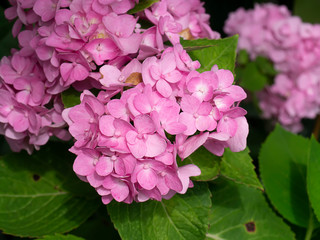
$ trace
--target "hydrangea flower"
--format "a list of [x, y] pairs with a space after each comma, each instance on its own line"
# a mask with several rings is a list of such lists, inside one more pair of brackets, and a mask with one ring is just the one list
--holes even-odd
[[[192, 164], [181, 167], [177, 166], [177, 157], [183, 159], [187, 157], [203, 145], [210, 151], [217, 155], [223, 155], [224, 148], [228, 147], [234, 151], [242, 151], [246, 146], [246, 140], [248, 133], [248, 125], [244, 116], [247, 112], [238, 106], [239, 102], [247, 97], [242, 88], [233, 85], [233, 74], [228, 70], [218, 69], [215, 65], [211, 71], [199, 73], [186, 67], [182, 70], [177, 67], [182, 60], [173, 53], [181, 51], [181, 45], [177, 44], [172, 48], [168, 48], [158, 58], [154, 56], [144, 60], [139, 68], [134, 68], [137, 74], [141, 74], [141, 82], [137, 85], [122, 92], [120, 98], [113, 97], [105, 103], [99, 98], [101, 94], [119, 85], [111, 85], [115, 82], [112, 77], [102, 78], [105, 89], [96, 97], [87, 91], [82, 94], [81, 104], [65, 110], [63, 114], [64, 118], [69, 125], [69, 131], [76, 140], [72, 150], [77, 156], [73, 167], [78, 176], [95, 188], [105, 204], [113, 200], [129, 203], [133, 201], [141, 202], [150, 199], [160, 200], [170, 198], [176, 193], [184, 193], [192, 184], [189, 178], [200, 174], [200, 170], [197, 166]], [[160, 81], [164, 82], [172, 89], [164, 93], [162, 88], [156, 84]], [[183, 66], [196, 66], [189, 57], [185, 59]], [[133, 69], [130, 62], [124, 69]], [[122, 74], [118, 69], [117, 79]]]
[[270, 4], [255, 5], [255, 8], [251, 10], [245, 10], [241, 8], [230, 14], [224, 28], [225, 32], [229, 34], [239, 34], [239, 49], [244, 49], [249, 52], [251, 59], [255, 59], [259, 54], [268, 58], [274, 63], [274, 66], [278, 73], [274, 80], [274, 84], [265, 88], [258, 96], [260, 101], [259, 105], [263, 112], [263, 116], [278, 121], [286, 128], [294, 132], [298, 132], [302, 130], [301, 120], [304, 118], [315, 118], [320, 112], [320, 105], [317, 97], [320, 92], [319, 84], [320, 80], [319, 74], [320, 68], [320, 24], [315, 24], [303, 23], [299, 17], [292, 16], [285, 6], [279, 6]]

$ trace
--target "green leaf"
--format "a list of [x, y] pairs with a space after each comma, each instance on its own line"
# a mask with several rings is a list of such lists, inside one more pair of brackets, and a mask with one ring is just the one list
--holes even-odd
[[248, 240], [252, 239], [279, 240], [294, 240], [294, 235], [280, 217], [277, 216], [269, 207], [261, 191], [244, 185], [237, 184], [228, 180], [219, 179], [218, 181], [214, 181], [215, 184], [210, 188], [213, 196], [212, 201], [212, 209], [209, 216], [210, 227], [207, 235], [207, 239], [222, 240]]
[[249, 154], [248, 148], [241, 152], [233, 152], [229, 149], [226, 149], [223, 156], [221, 163], [221, 175], [222, 175], [231, 180], [249, 186], [263, 190], [263, 187], [260, 182], [254, 170], [255, 167], [252, 162], [253, 161]]
[[250, 60], [250, 58], [248, 52], [245, 50], [242, 49], [238, 52], [237, 57], [237, 63], [241, 65], [246, 65]]
[[113, 203], [108, 205], [108, 211], [115, 226], [118, 230], [122, 240], [136, 240], [147, 239], [166, 240], [170, 239], [179, 240], [196, 240], [204, 239], [208, 227], [207, 223], [209, 210], [211, 206], [210, 192], [206, 183], [195, 183], [194, 188], [188, 190], [186, 194], [182, 195], [176, 194], [171, 200], [162, 200], [161, 202], [153, 201], [148, 201], [144, 203], [134, 203], [129, 205], [122, 203]]
[[320, 144], [317, 142], [315, 138], [312, 138], [311, 140], [309, 157], [308, 161], [307, 174], [307, 185], [308, 193], [311, 204], [318, 219], [319, 221], [320, 219], [320, 173]]
[[268, 137], [261, 149], [259, 162], [262, 181], [265, 187], [266, 193], [274, 206], [286, 219], [295, 224], [304, 227], [308, 227], [309, 217], [309, 203], [306, 186], [306, 166], [308, 157], [309, 141], [302, 137], [286, 131], [278, 125], [277, 125], [275, 129]]
[[77, 91], [72, 87], [71, 87], [65, 91], [63, 91], [61, 95], [63, 104], [65, 108], [69, 108], [79, 104], [81, 103], [80, 98], [81, 93]]
[[136, 4], [134, 8], [128, 11], [128, 14], [132, 14], [142, 11], [147, 8], [151, 7], [154, 3], [161, 1], [159, 0], [140, 0], [138, 4]]
[[196, 177], [193, 177], [194, 180], [201, 181], [207, 181], [212, 180], [218, 177], [220, 169], [220, 158], [216, 156], [207, 150], [205, 147], [201, 146], [201, 147], [188, 157], [183, 160], [182, 162], [178, 162], [180, 166], [181, 165], [193, 164], [199, 167], [201, 171], [201, 175]]
[[0, 228], [5, 233], [20, 236], [39, 237], [56, 233], [61, 233], [69, 231], [80, 225], [83, 222], [96, 210], [100, 203], [96, 197], [97, 195], [88, 184], [80, 181], [76, 176], [72, 170], [72, 164], [74, 157], [68, 150], [67, 144], [55, 142], [57, 143], [49, 143], [38, 152], [34, 152], [31, 156], [25, 153], [11, 154], [0, 158]]
[[318, 0], [295, 0], [294, 3], [293, 11], [294, 15], [300, 16], [304, 22], [315, 23], [320, 23], [320, 17], [319, 13], [320, 5], [320, 1]]
[[68, 235], [54, 234], [56, 235], [44, 236], [46, 237], [39, 239], [42, 240], [84, 240], [84, 239], [70, 234]]
[[219, 69], [227, 69], [233, 72], [234, 71], [236, 55], [237, 45], [238, 39], [238, 35], [222, 39], [212, 40], [205, 39], [189, 40], [181, 40], [181, 43], [188, 52], [190, 56], [193, 60], [197, 60], [201, 63], [201, 67], [197, 70], [200, 72], [208, 71], [211, 70], [212, 66], [216, 64], [218, 65]]
[[266, 75], [260, 72], [256, 63], [257, 62], [250, 62], [242, 69], [236, 69], [237, 76], [239, 77], [240, 81], [240, 86], [241, 86], [247, 90], [252, 91], [259, 91], [263, 89], [267, 83], [268, 79]]
[[87, 240], [95, 240], [106, 239], [106, 235], [108, 239], [117, 240], [121, 240], [119, 235], [115, 228], [114, 227], [108, 214], [107, 209], [105, 205], [101, 205], [99, 208], [88, 220], [72, 231], [69, 233], [80, 237], [81, 237]]

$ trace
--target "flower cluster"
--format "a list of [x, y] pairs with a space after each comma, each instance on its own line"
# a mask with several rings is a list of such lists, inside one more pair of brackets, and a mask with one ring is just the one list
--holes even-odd
[[274, 64], [275, 69], [279, 72], [275, 79], [274, 84], [263, 90], [259, 96], [260, 100], [260, 106], [265, 117], [276, 119], [284, 126], [294, 132], [298, 132], [302, 129], [301, 118], [315, 118], [320, 112], [320, 102], [318, 98], [320, 91], [320, 25], [314, 25], [307, 23], [303, 23], [299, 17], [292, 16], [285, 6], [279, 6], [272, 4], [265, 4], [263, 5], [256, 5], [254, 9], [247, 11], [241, 8], [235, 12], [231, 13], [225, 25], [225, 32], [229, 34], [239, 34], [239, 48], [244, 49], [248, 51], [252, 59], [259, 55], [269, 58]]
[[[92, 88], [101, 89], [109, 74], [104, 72], [111, 71], [119, 72], [119, 78], [113, 80], [119, 82], [118, 87], [130, 84], [122, 82], [123, 78], [118, 69], [133, 59], [143, 60], [147, 57], [160, 54], [165, 48], [164, 42], [169, 40], [174, 44], [179, 41], [180, 36], [189, 39], [202, 37], [213, 38], [219, 38], [219, 34], [212, 31], [208, 24], [209, 20], [209, 15], [205, 13], [202, 3], [198, 0], [193, 1], [162, 0], [141, 12], [131, 15], [126, 12], [131, 9], [140, 1], [137, 0], [9, 0], [12, 6], [5, 11], [5, 16], [10, 20], [16, 19], [12, 31], [13, 35], [18, 37], [20, 49], [13, 52], [11, 57], [4, 57], [0, 64], [0, 79], [2, 95], [7, 101], [0, 101], [0, 132], [5, 135], [13, 151], [24, 149], [31, 153], [33, 149], [45, 144], [52, 134], [66, 141], [70, 135], [62, 128], [66, 125], [61, 116], [63, 106], [60, 99], [60, 94], [71, 86], [79, 91]], [[141, 27], [147, 21], [148, 28]]]
[[[53, 134], [62, 139], [68, 139], [70, 132], [75, 141], [71, 151], [77, 156], [72, 167], [80, 179], [89, 183], [101, 195], [103, 203], [107, 204], [114, 199], [120, 202], [125, 202], [168, 199], [176, 193], [185, 193], [192, 184], [190, 177], [200, 175], [200, 169], [192, 164], [179, 167], [176, 160], [178, 156], [182, 159], [186, 158], [202, 145], [216, 155], [222, 155], [227, 146], [233, 151], [240, 151], [245, 148], [248, 131], [248, 125], [244, 116], [247, 112], [238, 106], [239, 102], [245, 98], [246, 94], [240, 87], [233, 85], [234, 78], [231, 72], [214, 66], [211, 71], [200, 73], [196, 71], [200, 66], [199, 61], [192, 61], [180, 43], [180, 37], [191, 39], [203, 37], [212, 38], [220, 38], [219, 34], [211, 30], [208, 24], [209, 15], [205, 14], [202, 3], [198, 0], [181, 1], [177, 0], [161, 0], [150, 7], [134, 14], [127, 14], [139, 1], [126, 0], [11, 0], [12, 7], [5, 12], [7, 18], [12, 19], [18, 18], [14, 25], [13, 34], [18, 36], [21, 49], [13, 52], [12, 57], [2, 59], [0, 66], [1, 86], [2, 95], [0, 118], [4, 134], [8, 139], [13, 150], [27, 149], [31, 153], [33, 145], [37, 148], [47, 142], [49, 137]], [[64, 110], [60, 94], [70, 87], [82, 92], [80, 104]], [[96, 96], [89, 91], [92, 87], [99, 92]], [[69, 126], [69, 133], [63, 128], [66, 122]], [[168, 40], [173, 47], [164, 45]], [[23, 24], [23, 31], [19, 32]]]
[[200, 174], [199, 168], [192, 164], [178, 167], [176, 161], [177, 155], [182, 159], [186, 158], [198, 148], [203, 145], [210, 151], [217, 155], [222, 155], [225, 147], [229, 147], [232, 151], [242, 151], [246, 146], [246, 140], [248, 133], [248, 125], [245, 117], [246, 111], [237, 104], [246, 97], [246, 93], [238, 86], [232, 85], [234, 79], [233, 75], [229, 70], [219, 69], [215, 65], [211, 71], [200, 73], [195, 70], [199, 67], [199, 62], [193, 62], [179, 43], [172, 48], [167, 48], [158, 59], [154, 56], [146, 59], [141, 63], [134, 59], [120, 71], [109, 66], [101, 67], [102, 72], [106, 74], [101, 80], [102, 84], [111, 88], [118, 85], [119, 76], [123, 76], [125, 83], [129, 79], [139, 79], [140, 83], [134, 87], [124, 90], [119, 97], [119, 91], [115, 90], [100, 91], [97, 97], [85, 90], [81, 97], [81, 104], [63, 111], [63, 116], [70, 126], [69, 130], [76, 141], [71, 151], [78, 155], [73, 166], [74, 170], [81, 179], [90, 183], [102, 197], [102, 201], [107, 204], [114, 199], [120, 202], [130, 203], [134, 200], [140, 202], [150, 199], [160, 200], [170, 198], [176, 193], [184, 193], [192, 184], [189, 178]]

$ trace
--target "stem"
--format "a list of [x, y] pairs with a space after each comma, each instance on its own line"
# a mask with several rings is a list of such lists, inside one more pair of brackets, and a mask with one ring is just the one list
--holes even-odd
[[316, 119], [316, 122], [313, 130], [313, 134], [316, 139], [317, 140], [318, 140], [320, 131], [320, 115], [318, 115]]
[[314, 224], [313, 220], [314, 216], [313, 212], [311, 208], [311, 205], [310, 207], [309, 223], [308, 225], [305, 237], [305, 240], [311, 240], [313, 231], [314, 229]]

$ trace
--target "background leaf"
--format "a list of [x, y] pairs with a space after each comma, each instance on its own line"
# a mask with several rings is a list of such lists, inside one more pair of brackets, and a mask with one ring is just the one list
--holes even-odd
[[227, 148], [224, 153], [221, 163], [221, 175], [222, 175], [229, 179], [242, 184], [263, 190], [263, 188], [254, 170], [255, 167], [252, 162], [253, 161], [249, 154], [248, 148], [241, 152], [233, 152]]
[[183, 240], [189, 239], [191, 240], [204, 239], [208, 226], [208, 213], [211, 206], [210, 192], [206, 183], [195, 183], [194, 188], [188, 189], [187, 193], [183, 195], [177, 194], [170, 200], [154, 201], [148, 201], [144, 203], [134, 203], [129, 205], [127, 204], [114, 202], [108, 205], [108, 211], [115, 226], [118, 230], [122, 240], [138, 240], [145, 239], [168, 240], [166, 239]]
[[307, 174], [307, 185], [308, 193], [311, 204], [318, 219], [319, 221], [320, 219], [320, 144], [315, 140], [317, 139], [312, 138], [311, 141], [310, 146], [310, 150], [308, 163]]
[[304, 227], [308, 226], [309, 218], [309, 203], [306, 186], [306, 167], [308, 156], [309, 141], [302, 137], [286, 131], [278, 125], [277, 125], [275, 129], [268, 137], [261, 149], [259, 162], [261, 177], [267, 194], [275, 208], [287, 219], [291, 222], [300, 226]]
[[320, 1], [318, 0], [296, 0], [294, 1], [293, 14], [301, 17], [304, 22], [315, 23], [320, 23], [320, 17], [319, 13], [320, 5]]
[[209, 216], [210, 227], [207, 236], [207, 240], [248, 240], [252, 239], [279, 240], [294, 240], [294, 235], [280, 217], [277, 216], [269, 207], [263, 196], [261, 191], [244, 185], [235, 183], [229, 180], [220, 179], [215, 181], [210, 188], [212, 192], [212, 209]]
[[39, 152], [35, 152], [30, 156], [25, 153], [11, 154], [0, 159], [0, 227], [5, 233], [14, 235], [40, 237], [44, 235], [49, 235], [53, 233], [61, 233], [69, 231], [78, 226], [88, 218], [97, 208], [101, 204], [99, 200], [95, 199], [97, 195], [88, 184], [80, 181], [76, 176], [72, 170], [73, 155], [69, 153], [66, 144], [57, 142], [45, 145]]
[[55, 235], [46, 236], [43, 238], [39, 240], [84, 240], [84, 239], [70, 234], [68, 235], [55, 234]]
[[233, 72], [235, 66], [236, 52], [238, 39], [238, 35], [234, 35], [234, 36], [226, 38], [214, 40], [203, 39], [191, 40], [181, 40], [181, 43], [188, 53], [193, 60], [197, 60], [201, 63], [201, 67], [198, 70], [199, 72], [210, 71], [213, 65], [217, 64], [220, 69], [227, 69]]
[[140, 0], [138, 4], [136, 4], [134, 8], [128, 11], [128, 14], [132, 14], [142, 11], [147, 8], [151, 6], [153, 4], [160, 1], [161, 0]]
[[76, 91], [73, 87], [70, 87], [70, 88], [66, 90], [61, 93], [62, 102], [63, 102], [65, 108], [69, 108], [79, 104], [81, 103], [80, 98], [81, 92]]
[[188, 157], [183, 160], [182, 162], [178, 160], [178, 163], [180, 166], [189, 164], [193, 164], [199, 167], [201, 171], [201, 175], [196, 177], [191, 178], [198, 181], [207, 181], [212, 180], [218, 177], [220, 170], [220, 157], [215, 156], [215, 155], [208, 151], [205, 147], [201, 146], [201, 147]]

